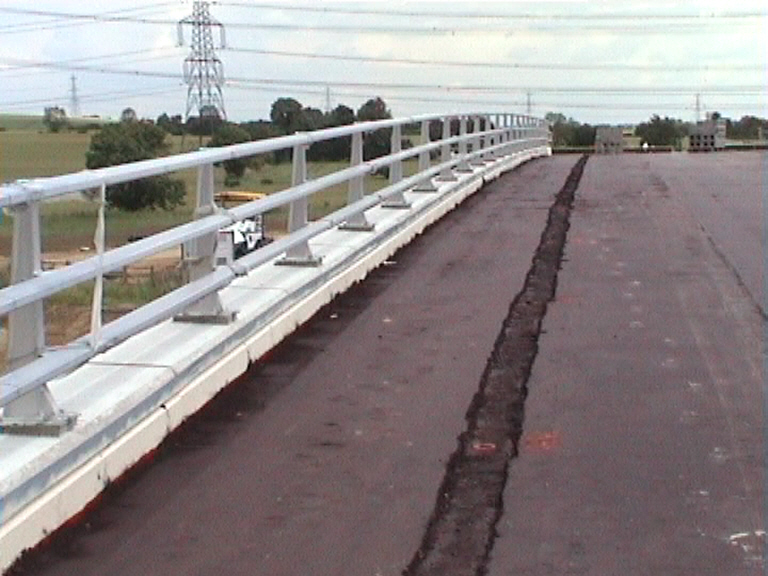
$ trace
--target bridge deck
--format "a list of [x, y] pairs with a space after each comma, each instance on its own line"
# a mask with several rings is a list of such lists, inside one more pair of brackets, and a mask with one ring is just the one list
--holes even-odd
[[[684, 155], [595, 157], [588, 162], [577, 196], [555, 300], [549, 307], [531, 376], [518, 457], [511, 459], [496, 540], [487, 564], [488, 574], [759, 574], [764, 543], [761, 318], [752, 294], [760, 293], [760, 154], [709, 157]], [[508, 307], [520, 290], [554, 198], [576, 158], [556, 157], [528, 164], [492, 184], [348, 294], [341, 297], [164, 445], [153, 464], [116, 489], [77, 527], [20, 565], [23, 574], [267, 574], [400, 575], [421, 547], [444, 474]]]
[[[762, 378], [761, 259], [761, 155], [592, 157], [581, 183], [556, 299], [545, 320], [539, 355], [530, 380], [521, 456], [512, 464], [490, 574], [645, 574], [754, 575], [763, 573], [765, 510], [763, 503], [764, 454]], [[746, 281], [740, 286], [733, 269]]]

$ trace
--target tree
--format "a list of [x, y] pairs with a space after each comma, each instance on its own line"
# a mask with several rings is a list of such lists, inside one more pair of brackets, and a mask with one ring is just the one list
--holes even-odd
[[156, 125], [172, 135], [183, 135], [183, 124], [181, 115], [175, 115], [171, 117], [166, 113], [162, 113], [156, 120]]
[[328, 114], [326, 125], [330, 127], [349, 125], [355, 123], [355, 114], [352, 109], [344, 105], [340, 104]]
[[589, 124], [582, 124], [572, 118], [567, 119], [563, 114], [549, 112], [544, 118], [551, 124], [553, 145], [556, 147], [589, 147], [594, 146], [596, 132], [596, 128]]
[[60, 132], [62, 128], [65, 128], [68, 124], [66, 113], [64, 109], [58, 106], [48, 107], [44, 108], [43, 122], [50, 132], [56, 133]]
[[686, 127], [682, 121], [673, 119], [666, 117], [662, 119], [659, 115], [653, 115], [649, 122], [645, 122], [637, 125], [635, 129], [635, 135], [641, 138], [642, 141], [654, 146], [670, 146], [679, 147], [682, 139], [686, 133]]
[[321, 129], [326, 126], [324, 114], [321, 110], [309, 107], [303, 107], [297, 119], [296, 131], [306, 132]]
[[768, 131], [768, 120], [749, 115], [742, 117], [739, 121], [726, 120], [726, 127], [728, 138], [736, 140], [756, 140], [760, 138], [761, 132], [763, 135], [763, 139]]
[[270, 115], [271, 122], [285, 134], [289, 134], [296, 131], [296, 127], [302, 112], [302, 106], [299, 102], [292, 98], [280, 98], [272, 104]]
[[565, 115], [561, 113], [549, 112], [545, 114], [545, 120], [551, 125], [559, 123], [566, 123], [567, 119]]
[[369, 100], [361, 106], [357, 113], [357, 117], [358, 121], [370, 121], [388, 119], [392, 117], [389, 108], [388, 110], [386, 104], [380, 97], [376, 97]]
[[[276, 137], [281, 135], [280, 130], [274, 126], [271, 122], [263, 120], [257, 121], [249, 121], [240, 124], [240, 127], [247, 131], [251, 141], [256, 141]], [[273, 152], [267, 154], [251, 157], [248, 164], [253, 168], [257, 168], [265, 162], [278, 162], [277, 154]]]
[[120, 122], [125, 123], [136, 122], [138, 118], [136, 112], [133, 108], [129, 107], [123, 110], [120, 117]]
[[[92, 136], [89, 149], [86, 154], [86, 166], [91, 169], [155, 158], [167, 152], [168, 148], [165, 139], [166, 133], [160, 128], [151, 124], [135, 122], [125, 122], [106, 125], [97, 133]], [[184, 203], [185, 190], [183, 182], [164, 176], [160, 176], [109, 186], [106, 191], [108, 206], [128, 211], [159, 208], [169, 210]]]
[[581, 124], [577, 123], [573, 128], [570, 145], [576, 147], [591, 147], [595, 145], [596, 127], [589, 124]]
[[[391, 129], [381, 129], [364, 135], [364, 159], [367, 160], [379, 157], [384, 156], [390, 153], [391, 133]], [[379, 96], [369, 100], [361, 106], [357, 113], [357, 119], [362, 122], [379, 120], [392, 118], [391, 113], [383, 100]]]
[[[235, 124], [229, 123], [223, 123], [216, 131], [208, 144], [211, 147], [219, 147], [242, 143], [250, 141], [250, 135], [246, 130]], [[248, 158], [238, 158], [224, 161], [223, 164], [226, 174], [225, 185], [230, 186], [235, 186], [239, 184], [240, 180], [244, 174], [248, 164]]]
[[[308, 158], [311, 160], [323, 160], [330, 161], [347, 160], [350, 158], [351, 144], [351, 137], [336, 138], [314, 143], [308, 151]], [[349, 125], [355, 123], [355, 112], [350, 108], [344, 105], [340, 105], [323, 117], [323, 127], [328, 128]]]
[[201, 136], [206, 135], [212, 136], [215, 131], [225, 122], [220, 114], [219, 109], [212, 105], [203, 105], [199, 112], [199, 116], [191, 116], [187, 119], [186, 126], [186, 132], [190, 134]]

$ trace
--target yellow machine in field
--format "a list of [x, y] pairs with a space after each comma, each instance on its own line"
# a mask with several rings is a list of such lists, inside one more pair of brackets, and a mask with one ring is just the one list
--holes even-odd
[[[263, 215], [259, 214], [253, 217], [246, 218], [220, 230], [218, 236], [216, 259], [218, 263], [223, 264], [228, 263], [249, 253], [272, 241], [266, 234]], [[221, 191], [214, 194], [216, 202], [223, 207], [254, 201], [266, 197], [264, 193], [248, 191]]]

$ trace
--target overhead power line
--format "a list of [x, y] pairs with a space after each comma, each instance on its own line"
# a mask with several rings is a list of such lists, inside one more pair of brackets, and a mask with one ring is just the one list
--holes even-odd
[[[96, 55], [91, 56], [67, 59], [50, 62], [52, 64], [64, 66], [103, 60], [121, 60], [126, 57], [147, 54], [156, 54], [156, 57], [164, 58], [177, 55], [179, 50], [176, 46], [166, 46], [147, 49], [135, 50]], [[10, 71], [38, 67], [38, 64], [18, 64], [9, 66], [4, 69], [0, 69], [0, 74]], [[147, 59], [134, 59], [133, 61], [143, 61]], [[177, 54], [170, 54], [171, 50]], [[161, 53], [165, 53], [161, 57]]]
[[562, 13], [456, 11], [447, 10], [440, 13], [425, 11], [365, 8], [348, 8], [330, 5], [299, 5], [283, 3], [249, 3], [221, 0], [214, 3], [220, 5], [262, 10], [293, 11], [304, 13], [309, 12], [328, 14], [361, 15], [403, 17], [456, 18], [464, 20], [468, 19], [517, 20], [576, 21], [630, 20], [639, 18], [655, 20], [686, 21], [684, 20], [701, 21], [738, 20], [765, 17], [768, 12], [751, 11], [695, 14], [691, 13], [671, 13], [667, 14], [638, 12]]
[[[641, 87], [619, 86], [542, 86], [534, 87], [526, 85], [468, 85], [368, 82], [331, 81], [327, 80], [297, 80], [262, 78], [247, 78], [231, 77], [230, 83], [248, 83], [290, 86], [315, 86], [324, 87], [328, 85], [335, 87], [372, 88], [425, 91], [432, 90], [451, 92], [498, 93], [520, 92], [525, 94], [528, 90], [539, 93], [596, 94], [642, 94], [646, 93], [657, 94], [690, 94], [693, 89], [689, 86], [657, 86]], [[717, 94], [764, 94], [767, 88], [762, 85], [738, 86], [734, 85], [715, 85], [696, 90], [702, 93]]]
[[226, 50], [230, 52], [266, 55], [272, 56], [357, 62], [408, 65], [503, 69], [516, 70], [601, 71], [647, 71], [675, 73], [680, 72], [747, 71], [764, 70], [761, 65], [741, 65], [737, 64], [715, 65], [702, 64], [697, 66], [675, 65], [668, 66], [658, 65], [641, 65], [610, 63], [598, 64], [532, 63], [520, 63], [477, 61], [466, 61], [431, 59], [362, 56], [309, 52], [287, 51], [241, 48], [228, 46]]
[[[655, 110], [659, 112], [666, 110], [687, 110], [691, 108], [685, 101], [664, 103], [654, 102], [641, 103], [635, 99], [628, 103], [621, 103], [604, 101], [600, 102], [580, 103], [571, 101], [559, 101], [549, 100], [536, 102], [536, 108], [554, 110], [562, 109], [607, 110], [629, 111], [644, 110]], [[524, 99], [453, 98], [435, 96], [424, 97], [408, 95], [387, 95], [385, 99], [388, 102], [433, 103], [459, 105], [516, 106], [523, 108], [528, 102]], [[267, 86], [254, 86], [240, 85], [231, 87], [232, 90], [262, 93], [286, 94], [284, 89]], [[290, 91], [291, 96], [301, 95], [323, 97], [325, 92], [321, 89], [303, 88], [297, 88]], [[353, 98], [362, 99], [367, 99], [371, 98], [371, 93], [349, 91], [335, 92], [337, 99]], [[738, 103], [717, 102], [714, 108], [759, 108], [763, 104], [755, 103]], [[230, 102], [238, 102], [238, 99], [230, 99]]]
[[[498, 26], [467, 27], [379, 25], [375, 26], [363, 26], [358, 23], [347, 25], [323, 24], [309, 25], [305, 24], [232, 22], [222, 24], [229, 28], [289, 32], [301, 32], [357, 34], [437, 35], [441, 36], [461, 34], [475, 35], [484, 34], [510, 35], [518, 31], [539, 32], [553, 32], [559, 34], [581, 34], [588, 30], [619, 34], [639, 33], [644, 34], [667, 34], [673, 30], [679, 32], [698, 32], [704, 24], [710, 30], [732, 31], [736, 27], [759, 27], [763, 24], [759, 18], [750, 18], [730, 22], [727, 28], [715, 20], [696, 22], [671, 23], [663, 24], [639, 17], [630, 20], [625, 24], [596, 24], [590, 23], [574, 26], [563, 26], [556, 21], [544, 20], [533, 22], [522, 20]], [[5, 7], [0, 7], [0, 12], [41, 16], [51, 16], [59, 18], [106, 23], [135, 23], [167, 26], [177, 24], [173, 20], [155, 18], [63, 12]], [[714, 29], [711, 24], [719, 24]]]
[[[493, 93], [525, 92], [529, 90], [535, 93], [592, 94], [690, 94], [695, 91], [704, 94], [766, 94], [766, 86], [761, 84], [749, 85], [718, 84], [701, 87], [688, 85], [682, 86], [667, 85], [641, 86], [576, 86], [570, 85], [552, 86], [508, 85], [474, 84], [367, 82], [337, 81], [326, 79], [321, 80], [244, 77], [235, 76], [229, 78], [227, 85], [248, 84], [256, 84], [291, 87], [296, 86], [331, 87], [387, 89], [391, 90]], [[0, 64], [16, 65], [20, 64], [42, 68], [52, 68], [73, 71], [87, 71], [108, 74], [171, 79], [182, 79], [178, 73], [144, 70], [135, 70], [97, 66], [64, 64], [52, 62], [4, 58], [0, 58]]]
[[[28, 22], [0, 25], [0, 31], [4, 34], [14, 34], [56, 29], [83, 25], [93, 22], [91, 17], [81, 21], [77, 18], [73, 18], [71, 14], [63, 14], [44, 21], [37, 20]], [[143, 13], [144, 16], [165, 13], [168, 6], [177, 5], [177, 2], [165, 2], [104, 12], [97, 16], [106, 17], [129, 13]], [[42, 16], [22, 9], [8, 8], [2, 8], [6, 13], [23, 14], [33, 16]]]
[[[144, 96], [152, 96], [178, 92], [181, 82], [172, 87], [160, 88], [141, 90], [124, 90], [92, 93], [88, 94], [80, 94], [79, 99], [80, 103], [87, 102], [98, 102], [113, 101], [119, 98], [130, 98]], [[19, 100], [0, 103], [3, 109], [22, 108], [49, 104], [53, 102], [66, 100], [69, 95], [63, 94], [42, 98]]]

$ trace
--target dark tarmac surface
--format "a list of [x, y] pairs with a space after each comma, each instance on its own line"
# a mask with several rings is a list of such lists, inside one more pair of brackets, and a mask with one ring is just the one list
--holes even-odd
[[[764, 154], [681, 155], [592, 157], [581, 182], [556, 300], [549, 308], [536, 364], [530, 378], [521, 454], [512, 464], [504, 498], [504, 514], [492, 555], [490, 575], [600, 574], [633, 575], [762, 575], [765, 539], [762, 344], [762, 320], [753, 293], [761, 294], [761, 182]], [[735, 272], [747, 281], [742, 286]]]
[[[486, 569], [491, 576], [569, 574], [618, 575], [762, 575], [764, 508], [761, 279], [761, 196], [764, 153], [736, 154], [591, 157], [578, 188], [554, 300], [548, 307], [527, 388], [521, 441], [510, 462], [502, 499], [494, 503], [499, 515]], [[340, 298], [162, 447], [153, 464], [113, 492], [83, 523], [25, 561], [17, 573], [55, 575], [398, 575], [408, 566], [421, 544], [452, 454], [510, 306], [521, 291], [550, 208], [578, 157], [558, 156], [529, 163], [484, 189], [351, 292]], [[462, 557], [445, 574], [464, 574]]]

